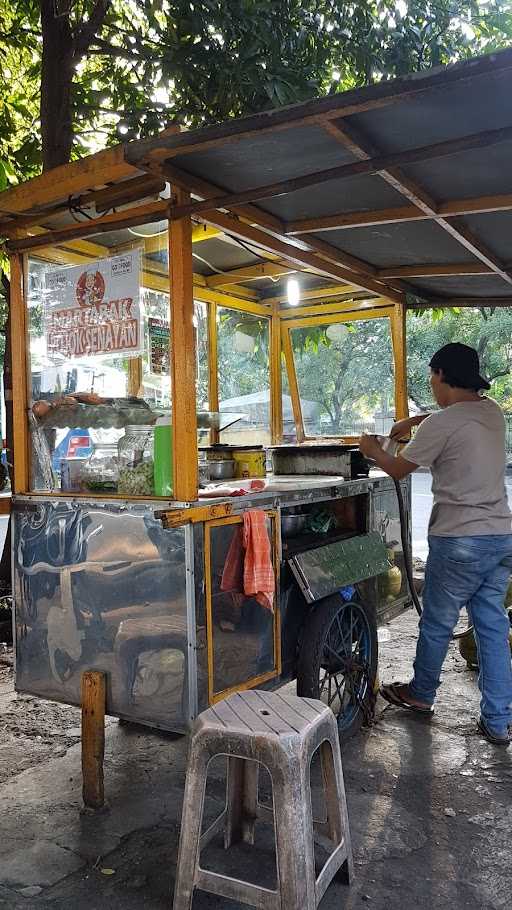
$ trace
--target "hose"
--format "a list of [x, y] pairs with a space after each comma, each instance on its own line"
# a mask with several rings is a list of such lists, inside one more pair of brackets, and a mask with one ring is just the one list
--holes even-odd
[[[422, 607], [414, 585], [412, 559], [412, 554], [407, 534], [407, 518], [400, 481], [393, 478], [398, 502], [400, 520], [401, 538], [405, 569], [407, 579], [410, 593], [414, 606], [419, 616], [422, 616]], [[457, 640], [465, 636], [474, 629], [471, 624], [461, 632], [453, 633], [453, 640]]]

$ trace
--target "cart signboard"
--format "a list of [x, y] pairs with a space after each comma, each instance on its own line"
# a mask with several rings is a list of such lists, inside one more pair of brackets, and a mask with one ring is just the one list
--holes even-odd
[[51, 270], [46, 273], [44, 283], [44, 321], [48, 355], [76, 358], [94, 355], [138, 354], [141, 346], [140, 291], [140, 250], [135, 250], [117, 256], [92, 262], [82, 266]]
[[169, 321], [150, 317], [148, 321], [149, 346], [150, 366], [150, 372], [156, 375], [169, 375], [170, 371], [170, 352], [169, 348], [170, 334]]

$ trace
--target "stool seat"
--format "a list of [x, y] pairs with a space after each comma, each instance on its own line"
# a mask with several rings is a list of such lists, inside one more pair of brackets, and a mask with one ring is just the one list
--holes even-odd
[[[190, 910], [195, 888], [267, 910], [315, 910], [334, 876], [341, 872], [347, 882], [354, 873], [337, 725], [332, 711], [320, 701], [264, 691], [252, 690], [233, 695], [205, 711], [196, 720], [191, 736], [173, 910]], [[275, 891], [200, 868], [200, 850], [222, 829], [226, 849], [239, 840], [253, 845], [255, 823], [260, 817], [273, 817], [276, 837], [278, 883]], [[201, 837], [201, 830], [208, 764], [216, 755], [226, 755], [228, 759], [226, 808]], [[311, 803], [310, 771], [312, 758], [318, 749], [320, 753], [327, 817], [325, 821], [314, 821]], [[272, 778], [273, 810], [258, 804], [258, 770], [261, 763]], [[318, 877], [315, 870], [314, 839], [327, 851], [329, 857]]]

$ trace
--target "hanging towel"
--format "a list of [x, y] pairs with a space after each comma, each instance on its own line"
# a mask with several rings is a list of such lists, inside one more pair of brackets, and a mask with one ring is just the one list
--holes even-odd
[[271, 556], [271, 547], [267, 529], [265, 512], [258, 510], [251, 510], [243, 514], [243, 546], [245, 551], [244, 570], [244, 593], [248, 596], [254, 596], [260, 605], [272, 611], [275, 591], [275, 579]]
[[243, 525], [236, 528], [226, 559], [221, 580], [221, 590], [225, 592], [242, 592], [248, 597], [254, 597], [260, 605], [272, 611], [275, 591], [275, 579], [271, 556], [271, 547], [266, 525], [266, 514], [260, 510], [251, 510], [243, 514]]

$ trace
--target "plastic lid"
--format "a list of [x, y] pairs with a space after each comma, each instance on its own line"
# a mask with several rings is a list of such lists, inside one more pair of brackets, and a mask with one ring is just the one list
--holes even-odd
[[171, 417], [169, 416], [160, 416], [156, 421], [155, 427], [156, 426], [170, 426], [171, 424]]

